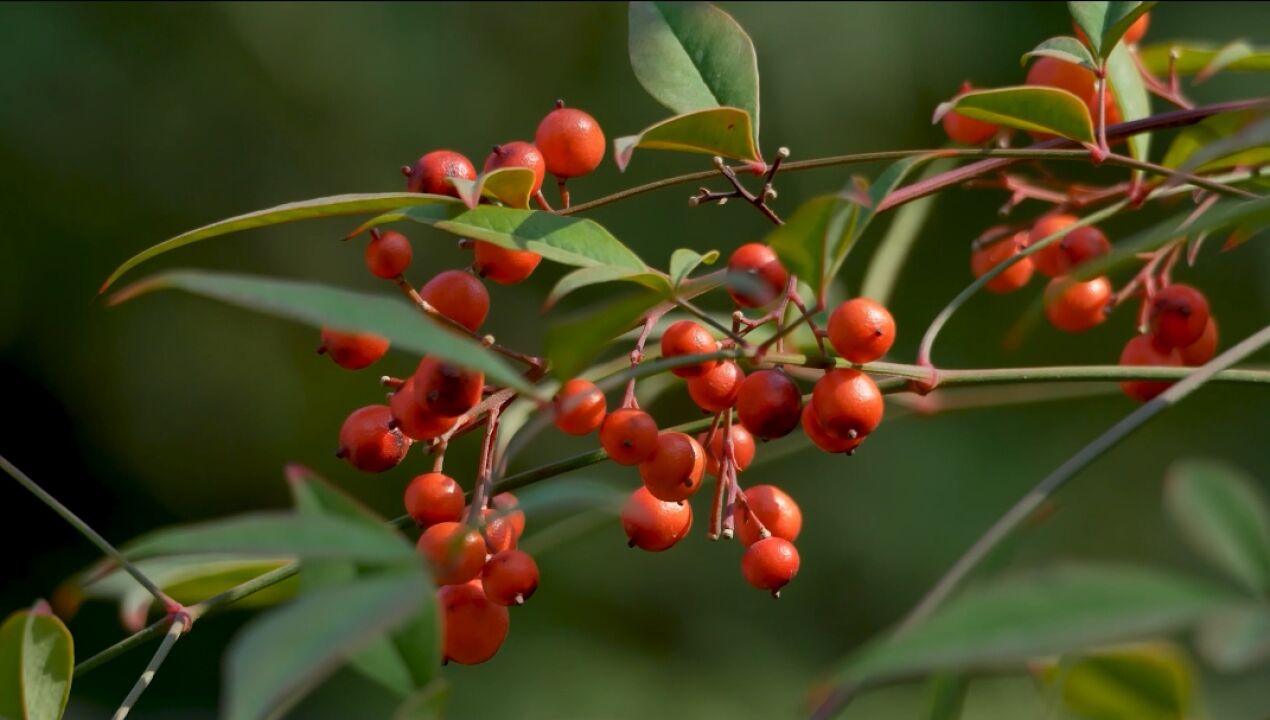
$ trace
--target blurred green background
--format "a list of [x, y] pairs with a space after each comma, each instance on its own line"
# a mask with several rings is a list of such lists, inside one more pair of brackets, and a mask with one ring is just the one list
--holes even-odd
[[[159, 294], [113, 310], [93, 297], [102, 279], [127, 256], [159, 240], [218, 218], [291, 200], [348, 192], [403, 189], [398, 167], [434, 147], [458, 148], [480, 162], [491, 143], [527, 138], [558, 96], [595, 114], [610, 137], [632, 133], [669, 114], [643, 92], [628, 67], [625, 4], [5, 4], [0, 9], [0, 386], [7, 412], [0, 450], [115, 541], [170, 523], [286, 504], [283, 463], [304, 462], [389, 515], [398, 515], [403, 484], [426, 462], [419, 456], [384, 476], [360, 476], [332, 456], [339, 424], [350, 409], [381, 399], [378, 375], [407, 373], [415, 360], [394, 353], [370, 370], [351, 374], [314, 355], [316, 331], [180, 294]], [[779, 603], [743, 585], [737, 546], [705, 541], [702, 503], [694, 536], [665, 555], [629, 552], [615, 519], [540, 554], [543, 588], [514, 618], [509, 640], [494, 662], [447, 669], [453, 718], [791, 717], [801, 710], [812, 687], [849, 651], [896, 619], [962, 550], [1025, 489], [1134, 406], [1111, 391], [1093, 397], [894, 420], [852, 458], [786, 451], [793, 438], [762, 447], [743, 483], [776, 482], [798, 498], [805, 514], [801, 574]], [[1070, 26], [1063, 3], [725, 4], [756, 41], [762, 78], [764, 148], [791, 147], [795, 158], [941, 144], [930, 111], [967, 79], [984, 86], [1021, 82], [1020, 54]], [[1270, 395], [1258, 387], [1208, 387], [1116, 448], [1060, 496], [1056, 515], [1027, 534], [1009, 564], [1023, 567], [1068, 557], [1141, 561], [1207, 572], [1178, 542], [1160, 512], [1160, 477], [1173, 459], [1197, 454], [1228, 458], [1270, 484], [1266, 439]], [[387, 293], [363, 268], [362, 245], [336, 241], [351, 223], [327, 220], [245, 233], [182, 249], [129, 276], [132, 280], [164, 267], [196, 267], [303, 278]], [[976, 298], [944, 333], [935, 358], [949, 367], [1114, 362], [1134, 323], [1128, 311], [1080, 337], [1040, 327], [1018, 351], [1004, 352], [1000, 338], [1042, 286], [1036, 280], [1023, 295]], [[893, 358], [911, 361], [922, 327], [969, 280], [967, 244], [995, 218], [1001, 192], [954, 190], [942, 195], [891, 304], [901, 330]], [[685, 185], [598, 210], [593, 215], [650, 262], [663, 266], [674, 247], [729, 250], [768, 232], [762, 216], [742, 206], [689, 210]], [[59, 581], [96, 558], [90, 547], [14, 484], [0, 481], [7, 560], [0, 601], [4, 613], [50, 594]], [[223, 644], [252, 615], [242, 611], [205, 620], [177, 648], [133, 718], [213, 717]], [[1270, 246], [1255, 242], [1225, 254], [1211, 242], [1197, 268], [1180, 268], [1179, 276], [1207, 290], [1227, 346], [1270, 318]], [[1156, 9], [1148, 38], [1270, 41], [1270, 3], [1178, 3]], [[537, 350], [547, 321], [536, 309], [562, 268], [546, 264], [521, 287], [494, 286], [489, 331], [513, 347]], [[1259, 677], [1206, 674], [1202, 702], [1211, 718], [1265, 718], [1270, 706], [1270, 671]], [[149, 656], [140, 650], [75, 683], [71, 717], [108, 717]], [[572, 185], [575, 202], [709, 163], [704, 157], [645, 152], [622, 177], [611, 164]], [[965, 717], [1040, 717], [1041, 701], [1026, 678], [976, 683]], [[296, 717], [381, 717], [386, 711], [352, 678], [338, 677]], [[414, 226], [414, 281], [470, 261], [448, 237]], [[814, 193], [832, 191], [865, 166], [782, 176], [776, 208], [785, 214]], [[94, 602], [70, 623], [82, 658], [121, 637], [114, 607]], [[924, 691], [916, 686], [871, 694], [852, 717], [916, 717]], [[1200, 102], [1264, 94], [1265, 76], [1222, 75], [1193, 91]], [[517, 462], [525, 468], [591, 447], [595, 438], [564, 439], [549, 433]], [[632, 469], [599, 466], [575, 474], [630, 489], [638, 482]], [[476, 448], [471, 437], [452, 451], [446, 468], [469, 484]], [[653, 406], [665, 425], [697, 416], [673, 391]], [[1104, 226], [1114, 241], [1162, 216], [1149, 208]], [[846, 269], [847, 287], [857, 286], [879, 226]], [[1109, 167], [1087, 177], [1112, 183], [1123, 174]], [[600, 292], [580, 295], [573, 306], [606, 300]]]

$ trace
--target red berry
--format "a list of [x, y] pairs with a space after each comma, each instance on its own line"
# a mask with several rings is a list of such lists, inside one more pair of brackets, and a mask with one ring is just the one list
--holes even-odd
[[510, 493], [500, 493], [491, 500], [493, 507], [483, 510], [482, 515], [485, 525], [482, 531], [490, 554], [516, 548], [525, 528], [525, 513], [518, 509], [518, 500]]
[[748, 547], [742, 558], [741, 564], [743, 576], [748, 583], [758, 589], [771, 591], [775, 596], [779, 596], [779, 590], [797, 575], [799, 567], [799, 557], [796, 549], [792, 543], [782, 538], [773, 536], [758, 541]]
[[1054, 327], [1067, 332], [1081, 332], [1101, 324], [1106, 318], [1106, 306], [1112, 295], [1112, 285], [1106, 276], [1101, 276], [1085, 282], [1075, 282], [1065, 277], [1058, 277], [1051, 280], [1045, 290], [1043, 298], [1046, 316]]
[[842, 357], [853, 363], [866, 363], [874, 361], [885, 355], [894, 342], [896, 331], [894, 320], [888, 310], [883, 305], [866, 298], [857, 298], [841, 303], [829, 317], [828, 332], [831, 343]]
[[736, 276], [735, 282], [728, 282], [728, 292], [736, 304], [743, 307], [759, 307], [768, 304], [780, 296], [788, 283], [788, 273], [772, 248], [764, 243], [747, 243], [736, 249], [732, 254], [728, 262], [728, 270], [730, 275]]
[[687, 389], [692, 400], [706, 412], [717, 413], [730, 409], [736, 404], [741, 385], [746, 376], [737, 363], [730, 361], [721, 361], [711, 370], [699, 376], [687, 379]]
[[[991, 243], [973, 250], [971, 258], [971, 267], [973, 275], [977, 278], [1017, 255], [1027, 244], [1028, 234], [1025, 230], [1008, 238]], [[1016, 262], [995, 277], [984, 286], [992, 293], [1003, 294], [1013, 292], [1025, 286], [1032, 276], [1034, 266], [1029, 256]]]
[[[1131, 45], [1137, 44], [1145, 34], [1149, 25], [1149, 17], [1150, 13], [1144, 13], [1127, 29], [1122, 37], [1125, 43]], [[1073, 22], [1073, 28], [1077, 37], [1085, 44], [1089, 46], [1089, 39], [1079, 25]]]
[[[1035, 269], [1050, 277], [1065, 275], [1082, 263], [1110, 252], [1110, 243], [1102, 232], [1095, 227], [1083, 226], [1070, 231], [1031, 256]], [[1030, 231], [1030, 241], [1035, 243], [1067, 228], [1078, 220], [1074, 216], [1063, 214], [1054, 214], [1040, 218]]]
[[621, 522], [631, 547], [638, 547], [646, 551], [657, 552], [667, 550], [688, 534], [692, 523], [692, 510], [688, 502], [670, 502], [658, 500], [645, 487], [641, 487], [632, 494], [621, 509]]
[[[1135, 335], [1125, 346], [1120, 356], [1119, 364], [1125, 366], [1178, 367], [1183, 364], [1179, 353], [1176, 349], [1162, 350], [1149, 335]], [[1138, 381], [1121, 381], [1121, 388], [1128, 397], [1143, 402], [1147, 402], [1166, 390], [1174, 383], [1167, 381]]]
[[393, 415], [387, 405], [370, 405], [356, 410], [347, 417], [340, 430], [338, 455], [360, 471], [377, 473], [388, 470], [400, 463], [408, 450], [410, 442], [400, 431], [388, 427]]
[[509, 613], [507, 607], [495, 603], [488, 599], [479, 580], [459, 585], [446, 585], [438, 590], [437, 600], [441, 611], [442, 621], [443, 654], [445, 659], [462, 664], [477, 664], [487, 661], [495, 655], [506, 638], [509, 627]]
[[470, 273], [459, 270], [447, 270], [440, 273], [427, 282], [419, 291], [421, 297], [443, 315], [474, 332], [481, 326], [487, 317], [490, 301], [488, 291], [480, 280]]
[[1181, 284], [1174, 284], [1159, 290], [1151, 300], [1151, 322], [1156, 342], [1164, 348], [1179, 348], [1187, 346], [1199, 340], [1209, 320], [1209, 309], [1207, 300], [1201, 292], [1193, 287]]
[[801, 394], [796, 384], [787, 374], [779, 370], [761, 370], [748, 376], [741, 385], [737, 403], [738, 418], [743, 426], [757, 437], [764, 439], [784, 437], [798, 425], [801, 406]]
[[621, 408], [609, 414], [602, 423], [600, 431], [600, 441], [603, 448], [613, 461], [622, 465], [636, 465], [650, 458], [657, 449], [658, 429], [655, 422], [648, 413], [632, 408]]
[[484, 374], [478, 371], [463, 369], [429, 356], [422, 359], [413, 377], [416, 402], [428, 412], [445, 417], [458, 417], [477, 405], [480, 401], [484, 385]]
[[602, 391], [593, 383], [583, 379], [576, 378], [566, 382], [554, 399], [555, 425], [564, 432], [573, 435], [585, 435], [597, 429], [604, 421], [606, 410], [606, 400]]
[[486, 559], [486, 545], [480, 534], [475, 530], [454, 520], [435, 524], [427, 528], [417, 542], [417, 550], [428, 561], [433, 573], [433, 579], [439, 585], [455, 585], [468, 582], [479, 575]]
[[531, 195], [540, 190], [545, 174], [546, 167], [543, 156], [537, 147], [532, 143], [521, 141], [513, 141], [495, 147], [486, 160], [484, 166], [484, 171], [488, 172], [505, 167], [526, 167], [534, 172], [534, 180], [530, 191]]
[[815, 385], [812, 395], [812, 401], [817, 420], [821, 428], [837, 436], [852, 439], [862, 438], [875, 430], [882, 420], [884, 408], [883, 398], [876, 384], [868, 375], [853, 369], [835, 369], [827, 372]]
[[1189, 345], [1179, 349], [1180, 358], [1186, 366], [1197, 366], [1205, 364], [1216, 355], [1219, 339], [1217, 324], [1214, 318], [1210, 315], [1203, 333], [1199, 339]]
[[430, 440], [440, 436], [453, 427], [456, 421], [456, 417], [445, 417], [429, 412], [419, 404], [414, 388], [414, 378], [410, 377], [390, 398], [390, 407], [396, 427], [404, 434], [413, 440], [420, 441]]
[[1028, 71], [1025, 84], [1036, 86], [1051, 87], [1067, 91], [1083, 101], [1091, 111], [1091, 115], [1096, 112], [1096, 100], [1095, 77], [1093, 72], [1081, 66], [1052, 57], [1040, 57], [1033, 62]]
[[[733, 454], [738, 472], [743, 471], [750, 466], [756, 453], [756, 447], [753, 435], [740, 424], [733, 424], [731, 432], [731, 440], [733, 447]], [[706, 470], [710, 475], [718, 476], [720, 472], [721, 461], [724, 456], [723, 449], [724, 439], [726, 434], [722, 427], [715, 430], [712, 438], [708, 438], [709, 432], [701, 433], [697, 439], [706, 449]]]
[[546, 169], [557, 177], [564, 178], [583, 176], [595, 170], [603, 160], [606, 150], [606, 141], [601, 128], [592, 116], [581, 110], [565, 107], [559, 102], [557, 108], [546, 115], [536, 130], [535, 143], [545, 161]]
[[705, 451], [697, 441], [690, 436], [681, 432], [665, 431], [658, 435], [657, 446], [652, 456], [639, 465], [640, 476], [645, 486], [654, 497], [666, 501], [683, 501], [699, 490], [705, 472]]
[[773, 536], [793, 542], [800, 533], [802, 525], [802, 516], [800, 508], [793, 498], [777, 487], [767, 484], [754, 486], [744, 491], [745, 504], [737, 503], [734, 509], [734, 520], [736, 536], [744, 545], [749, 546], [760, 540], [759, 523]]
[[500, 512], [509, 523], [513, 531], [515, 542], [518, 542], [525, 529], [526, 520], [524, 512], [519, 509], [518, 499], [510, 492], [503, 492], [496, 495], [490, 500], [494, 509]]
[[529, 277], [541, 261], [541, 256], [531, 251], [508, 249], [492, 243], [477, 240], [474, 244], [475, 259], [474, 267], [480, 275], [500, 284], [516, 284]]
[[537, 564], [529, 554], [518, 550], [506, 550], [493, 555], [486, 563], [482, 571], [482, 581], [486, 595], [491, 601], [504, 606], [518, 605], [522, 604], [531, 597], [537, 588], [539, 580], [539, 572]]
[[[681, 320], [668, 327], [661, 337], [661, 352], [663, 358], [671, 358], [680, 356], [713, 353], [718, 352], [719, 344], [702, 326], [691, 320]], [[671, 372], [680, 377], [688, 378], [701, 376], [713, 369], [719, 364], [717, 358], [690, 365], [673, 368]]]
[[445, 181], [447, 177], [475, 180], [476, 172], [472, 162], [461, 154], [450, 150], [436, 150], [421, 156], [411, 168], [406, 169], [408, 181], [407, 188], [408, 192], [420, 192], [458, 197], [457, 190], [449, 183]]
[[828, 453], [852, 453], [864, 440], [864, 436], [858, 436], [854, 439], [839, 437], [824, 429], [817, 417], [812, 403], [808, 403], [803, 409], [801, 416], [801, 423], [805, 434], [820, 449]]
[[356, 370], [364, 368], [374, 363], [386, 353], [390, 344], [387, 339], [371, 334], [347, 333], [325, 327], [321, 328], [321, 338], [318, 353], [329, 355], [336, 364], [345, 369]]
[[[949, 138], [955, 142], [966, 145], [981, 145], [991, 140], [1001, 128], [997, 125], [965, 116], [954, 110], [946, 113], [942, 119], [942, 125]], [[961, 85], [960, 93], [964, 94], [974, 89], [967, 81]]]
[[370, 272], [380, 278], [391, 279], [400, 276], [411, 263], [412, 249], [409, 240], [402, 234], [391, 230], [375, 235], [367, 246], [365, 259]]
[[425, 528], [444, 522], [458, 522], [462, 517], [465, 505], [464, 492], [454, 479], [440, 472], [431, 472], [417, 476], [410, 482], [405, 491], [404, 500], [406, 511], [418, 526]]

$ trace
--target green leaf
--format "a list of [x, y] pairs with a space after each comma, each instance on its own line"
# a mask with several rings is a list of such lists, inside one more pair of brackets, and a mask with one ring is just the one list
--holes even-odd
[[[1182, 75], [1199, 73], [1209, 66], [1221, 53], [1226, 46], [1219, 48], [1203, 45], [1182, 45], [1175, 42], [1170, 42], [1139, 48], [1138, 55], [1143, 64], [1149, 71], [1158, 76], [1166, 75], [1169, 71], [1171, 53], [1176, 53], [1177, 58], [1174, 64], [1175, 71]], [[1270, 48], [1253, 48], [1252, 53], [1223, 65], [1222, 69], [1228, 71], [1262, 72], [1270, 71]]]
[[1181, 576], [1130, 566], [1094, 565], [1070, 565], [1044, 571], [1010, 575], [967, 589], [919, 626], [866, 647], [843, 669], [845, 678], [851, 680], [936, 669], [993, 666], [1173, 630], [1232, 600], [1224, 590]]
[[1085, 143], [1094, 143], [1093, 122], [1088, 108], [1081, 99], [1069, 92], [1056, 88], [1036, 86], [1012, 86], [1000, 88], [973, 91], [961, 94], [937, 107], [933, 121], [937, 122], [949, 111], [953, 110], [972, 118], [1028, 131], [1052, 134]]
[[67, 702], [73, 675], [74, 653], [72, 636], [60, 619], [53, 615], [45, 603], [39, 602], [33, 610], [14, 612], [0, 627], [0, 718], [16, 720], [56, 720], [61, 717]]
[[583, 287], [617, 281], [626, 281], [638, 284], [668, 296], [670, 292], [670, 286], [665, 276], [655, 272], [634, 272], [628, 269], [609, 266], [592, 266], [577, 269], [561, 277], [549, 294], [544, 304], [544, 309], [549, 309], [567, 295]]
[[449, 685], [444, 679], [438, 678], [431, 683], [403, 701], [393, 715], [393, 720], [442, 720], [444, 716], [444, 707], [449, 695]]
[[1079, 65], [1091, 71], [1097, 71], [1097, 63], [1084, 43], [1076, 38], [1068, 36], [1057, 36], [1044, 41], [1032, 50], [1022, 56], [1021, 61], [1025, 66], [1029, 59], [1035, 57], [1051, 57], [1070, 63]]
[[396, 192], [338, 195], [290, 203], [229, 218], [183, 233], [153, 246], [134, 256], [118, 267], [101, 286], [98, 293], [103, 293], [128, 270], [156, 256], [197, 241], [248, 229], [316, 218], [376, 213], [407, 206], [434, 204], [458, 204], [457, 200], [444, 196]]
[[1252, 57], [1256, 52], [1246, 41], [1236, 40], [1220, 48], [1212, 58], [1195, 76], [1194, 81], [1197, 85], [1204, 82], [1222, 70], [1240, 61]]
[[759, 82], [756, 56], [752, 40], [731, 16], [707, 2], [631, 2], [629, 12], [629, 50], [632, 67], [639, 82], [656, 99], [674, 112], [682, 114], [702, 109], [729, 106], [744, 110], [753, 121], [752, 138], [757, 139], [759, 127]]
[[[896, 210], [885, 234], [871, 257], [862, 282], [860, 295], [874, 300], [884, 305], [888, 304], [902, 268], [921, 232], [939, 194], [932, 194], [905, 204]], [[918, 180], [926, 179], [951, 169], [955, 163], [950, 159], [941, 159], [930, 162], [920, 175]]]
[[231, 643], [226, 653], [224, 714], [228, 720], [252, 720], [279, 716], [344, 662], [383, 635], [399, 627], [416, 613], [423, 599], [433, 593], [421, 569], [393, 573], [311, 593], [250, 623]]
[[[1150, 99], [1137, 66], [1127, 46], [1122, 43], [1116, 45], [1107, 60], [1107, 78], [1111, 88], [1114, 92], [1114, 99], [1120, 111], [1122, 121], [1127, 122], [1145, 118], [1151, 115]], [[1149, 154], [1151, 133], [1140, 133], [1130, 136], [1127, 140], [1132, 157], [1141, 160], [1149, 160]], [[1141, 171], [1135, 171], [1139, 176]]]
[[532, 393], [532, 388], [506, 362], [473, 339], [460, 335], [397, 298], [365, 294], [308, 282], [199, 271], [177, 271], [158, 275], [136, 283], [115, 294], [110, 300], [113, 305], [155, 290], [179, 289], [246, 308], [302, 322], [316, 327], [327, 326], [353, 331], [369, 332], [387, 338], [398, 349], [435, 356], [463, 366], [483, 371], [490, 381]]
[[460, 198], [468, 208], [476, 208], [481, 198], [485, 197], [515, 208], [528, 208], [529, 201], [533, 193], [536, 176], [532, 169], [521, 167], [505, 167], [482, 173], [473, 181], [462, 178], [447, 178], [456, 189]]
[[1207, 172], [1239, 166], [1254, 166], [1270, 163], [1270, 118], [1264, 110], [1254, 109], [1240, 112], [1215, 115], [1178, 133], [1168, 150], [1161, 164], [1188, 172]]
[[731, 107], [720, 107], [682, 114], [654, 124], [636, 135], [616, 138], [614, 142], [615, 160], [620, 170], [625, 170], [636, 148], [654, 149], [707, 154], [757, 163], [760, 157], [753, 138], [750, 116], [743, 110]]
[[669, 265], [670, 283], [672, 287], [677, 288], [695, 270], [702, 265], [713, 265], [718, 259], [720, 255], [719, 251], [715, 250], [710, 251], [703, 255], [693, 250], [685, 248], [681, 248], [673, 251]]
[[1063, 703], [1068, 710], [1087, 720], [1178, 720], [1189, 717], [1194, 685], [1191, 668], [1184, 654], [1172, 644], [1157, 642], [1111, 648], [1090, 653], [1062, 666], [1054, 665], [1045, 672], [1047, 679], [1060, 683]]
[[1228, 672], [1242, 672], [1267, 661], [1270, 657], [1270, 607], [1264, 604], [1237, 607], [1211, 614], [1200, 623], [1196, 639], [1196, 647], [1202, 657], [1216, 669]]
[[1171, 518], [1194, 549], [1233, 578], [1256, 593], [1270, 592], [1270, 507], [1251, 478], [1238, 468], [1218, 461], [1205, 459], [1189, 459], [1177, 462], [1169, 470], [1165, 483], [1165, 504]]
[[927, 693], [929, 697], [930, 710], [929, 715], [930, 720], [957, 720], [961, 717], [965, 699], [969, 686], [969, 680], [966, 675], [955, 673], [938, 673], [931, 676], [927, 683]]
[[597, 309], [588, 311], [549, 327], [544, 338], [545, 353], [550, 362], [553, 374], [561, 380], [572, 378], [594, 360], [611, 340], [631, 328], [652, 308], [664, 299], [661, 293], [645, 290], [636, 294], [617, 299]]
[[1130, 26], [1143, 14], [1149, 11], [1157, 2], [1115, 1], [1073, 1], [1068, 3], [1070, 12], [1075, 22], [1085, 34], [1094, 53], [1101, 58], [1108, 57]]

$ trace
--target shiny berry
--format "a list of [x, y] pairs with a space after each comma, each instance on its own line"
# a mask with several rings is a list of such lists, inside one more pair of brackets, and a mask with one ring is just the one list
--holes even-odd
[[744, 545], [749, 546], [760, 540], [760, 524], [773, 536], [793, 542], [800, 533], [802, 525], [802, 513], [796, 501], [781, 489], [771, 485], [764, 484], [750, 487], [744, 491], [745, 504], [737, 503], [734, 509], [734, 521], [736, 536]]
[[539, 580], [539, 572], [537, 564], [529, 554], [518, 550], [506, 550], [493, 555], [486, 563], [482, 571], [481, 578], [486, 595], [491, 601], [503, 606], [521, 605], [532, 596], [537, 588]]
[[840, 437], [829, 432], [822, 427], [817, 417], [812, 403], [808, 403], [803, 409], [801, 416], [801, 422], [804, 433], [818, 448], [827, 453], [850, 453], [863, 442], [865, 436], [857, 436], [855, 439]]
[[1193, 287], [1181, 284], [1174, 284], [1159, 290], [1151, 300], [1150, 318], [1156, 342], [1163, 348], [1178, 348], [1187, 346], [1199, 340], [1203, 333], [1209, 318], [1209, 308], [1207, 300], [1201, 292]]
[[737, 248], [729, 258], [727, 270], [733, 278], [728, 284], [728, 291], [734, 302], [739, 306], [752, 308], [769, 304], [783, 293], [788, 281], [788, 273], [775, 252], [770, 246], [762, 243], [747, 243]]
[[446, 660], [469, 665], [485, 662], [495, 655], [505, 640], [509, 629], [509, 609], [488, 599], [479, 580], [468, 583], [441, 587], [438, 591], [437, 601], [442, 617], [443, 654]]
[[1046, 287], [1043, 299], [1046, 316], [1055, 328], [1068, 332], [1081, 332], [1092, 328], [1102, 323], [1106, 318], [1106, 306], [1112, 295], [1112, 285], [1106, 276], [1101, 276], [1085, 282], [1075, 282], [1065, 277], [1053, 278]]
[[459, 270], [447, 270], [440, 273], [427, 282], [419, 291], [420, 296], [445, 317], [474, 332], [482, 325], [487, 316], [490, 304], [489, 294], [483, 283], [470, 273]]
[[658, 429], [656, 423], [648, 413], [632, 408], [622, 408], [608, 414], [602, 424], [600, 431], [600, 441], [603, 448], [613, 461], [622, 465], [636, 465], [650, 458], [656, 450], [658, 441]]
[[764, 439], [784, 437], [798, 425], [801, 406], [801, 394], [796, 383], [785, 373], [779, 370], [761, 370], [748, 376], [742, 383], [737, 402], [738, 417], [742, 425], [757, 437]]
[[741, 564], [743, 576], [749, 584], [758, 589], [771, 591], [774, 596], [779, 596], [779, 590], [795, 577], [799, 568], [799, 555], [793, 544], [787, 540], [773, 536], [758, 541], [748, 547], [742, 558]]
[[736, 404], [741, 385], [746, 376], [737, 363], [730, 361], [722, 361], [709, 371], [701, 375], [687, 379], [687, 387], [690, 397], [702, 410], [712, 413], [718, 413], [730, 409]]
[[665, 431], [658, 435], [657, 446], [652, 456], [639, 465], [640, 476], [645, 486], [654, 497], [666, 501], [683, 501], [700, 490], [705, 470], [705, 451], [695, 439], [682, 432]]
[[843, 358], [853, 363], [867, 363], [879, 359], [889, 351], [895, 339], [896, 329], [892, 316], [884, 306], [868, 298], [856, 298], [840, 304], [830, 316], [828, 323], [828, 335], [833, 346]]
[[340, 367], [351, 370], [362, 369], [372, 364], [383, 356], [389, 348], [390, 343], [386, 338], [366, 333], [347, 333], [324, 327], [321, 330], [321, 340], [318, 350], [319, 354], [327, 354]]
[[537, 147], [532, 143], [521, 141], [513, 141], [495, 147], [486, 160], [484, 166], [484, 171], [488, 172], [505, 167], [525, 167], [533, 171], [534, 179], [530, 192], [531, 196], [540, 190], [545, 174], [546, 168], [543, 156]]
[[366, 250], [365, 260], [370, 272], [380, 278], [391, 279], [400, 276], [410, 265], [412, 258], [412, 248], [410, 242], [403, 234], [391, 230], [381, 233], [372, 233], [373, 237]]
[[1095, 79], [1093, 72], [1079, 65], [1052, 57], [1040, 57], [1033, 62], [1029, 68], [1026, 78], [1026, 85], [1049, 87], [1065, 90], [1083, 101], [1090, 110], [1092, 114], [1097, 113]]
[[[1158, 347], [1150, 335], [1135, 335], [1125, 346], [1119, 358], [1119, 364], [1123, 366], [1174, 367], [1182, 367], [1182, 360], [1178, 351], [1174, 349], [1165, 350]], [[1136, 380], [1120, 382], [1121, 388], [1127, 396], [1140, 402], [1149, 401], [1170, 387], [1173, 383], [1169, 381], [1154, 381]]]
[[573, 435], [586, 435], [600, 427], [604, 420], [606, 412], [606, 400], [602, 391], [592, 382], [578, 378], [566, 382], [554, 399], [555, 426], [564, 432]]
[[621, 510], [621, 523], [631, 546], [654, 552], [667, 550], [688, 534], [692, 523], [692, 510], [688, 502], [667, 502], [655, 498], [645, 487], [641, 487], [632, 494]]
[[[991, 140], [1000, 129], [999, 125], [968, 117], [953, 110], [946, 113], [942, 119], [942, 125], [949, 138], [955, 142], [965, 145], [981, 145]], [[974, 89], [967, 81], [961, 85], [960, 93], [967, 93]]]
[[[730, 434], [737, 471], [743, 471], [748, 468], [753, 461], [756, 453], [756, 445], [753, 435], [740, 424], [733, 424]], [[706, 449], [706, 472], [717, 477], [720, 473], [721, 461], [724, 456], [723, 445], [727, 432], [721, 427], [716, 429], [711, 438], [709, 432], [701, 433], [697, 439]]]
[[[1026, 247], [1029, 233], [1023, 231], [1001, 240], [995, 241], [973, 250], [971, 257], [971, 267], [973, 275], [977, 278], [982, 276], [995, 267], [1011, 259]], [[1034, 266], [1029, 256], [1014, 263], [988, 282], [985, 286], [990, 292], [1001, 294], [1013, 292], [1025, 286], [1032, 276]]]
[[510, 492], [503, 492], [494, 496], [491, 500], [492, 507], [500, 513], [509, 523], [514, 533], [514, 541], [518, 542], [524, 531], [526, 522], [525, 513], [519, 509], [518, 499]]
[[440, 472], [430, 472], [415, 477], [408, 485], [405, 491], [404, 500], [406, 511], [418, 526], [425, 528], [444, 522], [458, 522], [462, 517], [465, 505], [464, 492], [454, 479]]
[[362, 471], [376, 473], [393, 468], [403, 460], [411, 442], [398, 430], [389, 427], [392, 417], [389, 407], [385, 405], [370, 405], [356, 410], [347, 417], [340, 430], [338, 456], [348, 461], [350, 465]]
[[454, 585], [468, 582], [479, 575], [486, 559], [486, 544], [477, 531], [456, 521], [448, 521], [435, 524], [427, 528], [417, 542], [417, 550], [429, 563], [435, 582], [439, 585]]
[[542, 260], [541, 256], [531, 251], [510, 249], [491, 243], [477, 240], [474, 244], [474, 268], [480, 275], [500, 284], [508, 285], [521, 282], [530, 276]]
[[606, 151], [606, 141], [601, 128], [591, 115], [575, 108], [567, 108], [559, 101], [556, 108], [545, 116], [536, 130], [535, 143], [545, 161], [547, 171], [560, 178], [578, 177], [588, 174], [596, 169], [603, 159]]
[[441, 416], [426, 410], [418, 401], [414, 389], [414, 377], [407, 379], [405, 383], [393, 393], [390, 399], [390, 407], [395, 425], [400, 431], [413, 440], [420, 441], [430, 440], [440, 436], [454, 426], [457, 418]]
[[1205, 364], [1216, 355], [1219, 339], [1217, 324], [1214, 318], [1210, 315], [1203, 333], [1199, 339], [1189, 345], [1179, 349], [1180, 358], [1186, 366], [1197, 366]]
[[482, 511], [484, 525], [480, 531], [485, 540], [487, 550], [490, 554], [516, 549], [520, 535], [509, 516], [504, 515], [494, 508], [487, 508]]
[[875, 430], [882, 420], [884, 409], [883, 398], [876, 384], [868, 375], [853, 369], [836, 369], [828, 371], [814, 386], [812, 396], [812, 404], [820, 427], [836, 436], [852, 439], [860, 438], [868, 435]]
[[[1051, 278], [1065, 275], [1082, 263], [1110, 252], [1110, 243], [1101, 231], [1091, 225], [1070, 230], [1064, 235], [1042, 248], [1031, 256], [1035, 269]], [[1076, 222], [1078, 218], [1065, 214], [1053, 214], [1040, 218], [1030, 231], [1030, 242], [1035, 243], [1064, 230]]]
[[[702, 326], [692, 320], [682, 320], [674, 323], [666, 329], [661, 338], [661, 352], [663, 358], [671, 358], [680, 356], [713, 353], [718, 352], [719, 344]], [[716, 367], [720, 363], [716, 358], [689, 365], [672, 368], [672, 373], [680, 377], [691, 378], [703, 375]]]
[[461, 154], [450, 150], [436, 150], [421, 156], [412, 167], [402, 169], [408, 178], [407, 188], [408, 192], [418, 192], [458, 197], [457, 191], [445, 178], [457, 178], [475, 181], [476, 171], [470, 160]]
[[429, 356], [422, 359], [413, 377], [416, 402], [428, 412], [445, 417], [458, 417], [480, 403], [484, 384], [484, 373], [458, 367]]

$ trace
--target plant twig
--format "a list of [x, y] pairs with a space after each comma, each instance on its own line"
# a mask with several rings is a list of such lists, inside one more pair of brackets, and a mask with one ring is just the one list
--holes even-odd
[[158, 670], [181, 635], [189, 626], [191, 621], [187, 613], [178, 613], [173, 619], [167, 632], [162, 642], [142, 674], [113, 716], [111, 720], [124, 720], [139, 699], [142, 694], [149, 686]]
[[423, 298], [405, 278], [403, 274], [393, 279], [400, 290], [411, 300], [422, 313], [453, 329], [462, 334], [475, 338], [491, 350], [504, 356], [538, 369], [545, 369], [547, 363], [545, 359], [525, 354], [500, 345], [495, 342], [493, 336], [487, 335], [482, 336], [440, 312]]

